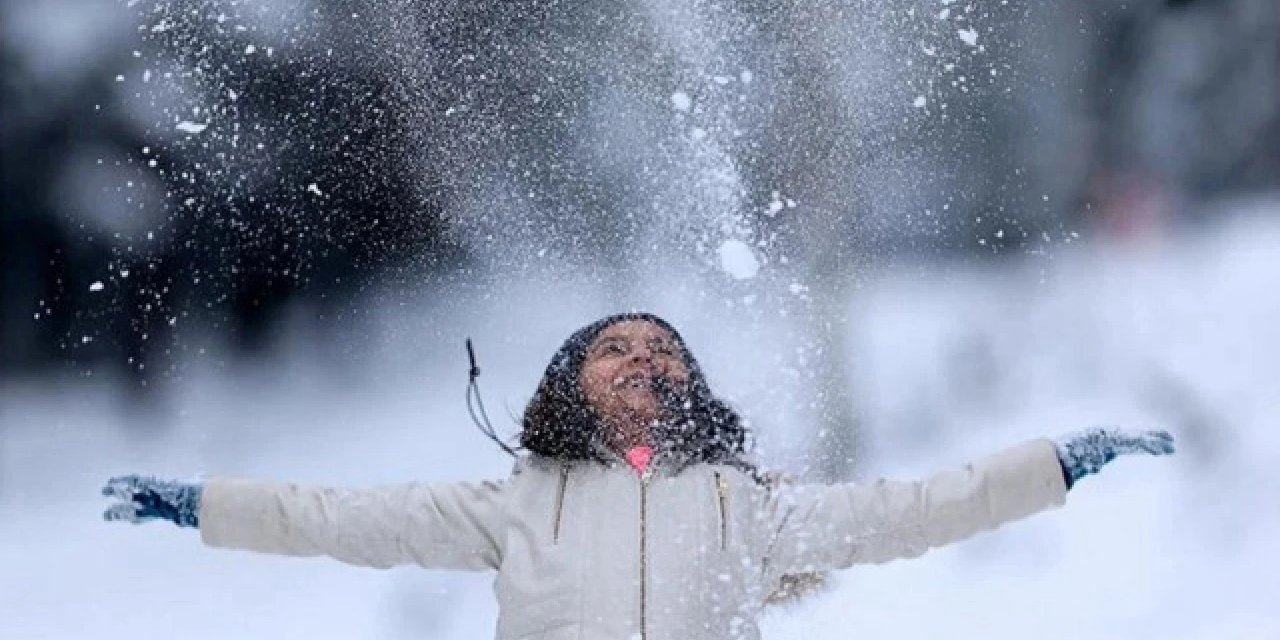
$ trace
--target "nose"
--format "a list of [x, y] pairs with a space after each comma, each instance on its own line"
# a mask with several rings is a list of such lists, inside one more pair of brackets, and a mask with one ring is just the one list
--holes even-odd
[[636, 363], [645, 362], [652, 364], [654, 360], [653, 356], [653, 352], [649, 346], [644, 344], [637, 344], [633, 349], [631, 355], [631, 360]]

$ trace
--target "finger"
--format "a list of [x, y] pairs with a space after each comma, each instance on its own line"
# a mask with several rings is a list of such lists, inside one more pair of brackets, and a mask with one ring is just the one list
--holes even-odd
[[1128, 437], [1123, 440], [1117, 441], [1113, 445], [1112, 450], [1115, 456], [1123, 456], [1141, 454], [1150, 454], [1154, 455], [1156, 450], [1155, 446], [1144, 439], [1135, 437]]
[[1144, 440], [1136, 445], [1132, 453], [1139, 453], [1151, 455], [1160, 455], [1161, 449], [1152, 441], [1146, 441]]
[[1112, 430], [1112, 429], [1104, 427], [1092, 427], [1082, 432], [1082, 437], [1098, 439], [1113, 438], [1119, 435]]
[[103, 513], [104, 520], [109, 521], [121, 521], [138, 522], [139, 518], [137, 506], [130, 503], [118, 503], [110, 506]]
[[1121, 452], [1126, 454], [1141, 453], [1152, 455], [1167, 455], [1173, 453], [1172, 438], [1167, 433], [1157, 432], [1146, 432], [1140, 435], [1128, 437], [1123, 443]]
[[1147, 439], [1141, 434], [1116, 433], [1111, 440], [1111, 445], [1118, 454], [1130, 454], [1139, 452], [1144, 449]]
[[1162, 449], [1171, 446], [1173, 439], [1171, 434], [1164, 430], [1148, 430], [1140, 433], [1135, 436], [1136, 441], [1145, 447], [1156, 448]]
[[1162, 433], [1144, 440], [1146, 450], [1153, 455], [1168, 455], [1174, 453], [1173, 437], [1166, 433]]
[[137, 475], [124, 475], [110, 478], [107, 483], [102, 489], [102, 494], [105, 496], [119, 498], [125, 500], [130, 500], [139, 490], [143, 482], [143, 478]]

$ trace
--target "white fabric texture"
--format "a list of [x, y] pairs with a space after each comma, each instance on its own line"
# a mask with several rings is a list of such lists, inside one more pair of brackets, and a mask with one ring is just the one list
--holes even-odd
[[351, 564], [382, 568], [413, 563], [430, 569], [493, 570], [500, 613], [495, 636], [500, 640], [531, 639], [579, 640], [758, 639], [757, 618], [766, 597], [784, 574], [830, 570], [909, 557], [1065, 502], [1066, 487], [1054, 445], [1039, 438], [921, 481], [889, 481], [825, 485], [782, 483], [763, 486], [735, 467], [695, 463], [677, 472], [657, 458], [646, 480], [624, 464], [591, 462], [565, 463], [535, 456], [520, 457], [510, 478], [500, 481], [404, 484], [364, 489], [343, 489], [217, 478], [206, 482], [200, 516], [201, 539], [210, 546], [301, 556], [326, 555]]

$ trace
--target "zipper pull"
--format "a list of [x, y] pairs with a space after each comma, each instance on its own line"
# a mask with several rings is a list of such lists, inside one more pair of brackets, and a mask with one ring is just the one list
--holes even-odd
[[729, 512], [728, 508], [729, 488], [727, 480], [719, 471], [715, 471], [714, 476], [718, 501], [720, 521], [720, 547], [722, 551], [727, 548], [728, 534], [728, 524]]
[[555, 504], [553, 526], [553, 543], [558, 544], [559, 542], [564, 500], [570, 470], [568, 465], [561, 466], [560, 480], [556, 497]]

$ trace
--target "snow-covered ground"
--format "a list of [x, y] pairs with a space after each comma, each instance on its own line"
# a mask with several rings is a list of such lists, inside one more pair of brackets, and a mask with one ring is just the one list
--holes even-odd
[[[867, 275], [849, 303], [854, 400], [862, 414], [860, 476], [914, 476], [1035, 435], [1052, 435], [1099, 423], [1174, 430], [1181, 451], [1172, 459], [1124, 459], [1072, 490], [1066, 507], [909, 561], [839, 573], [831, 590], [769, 615], [765, 635], [773, 639], [918, 638], [1277, 638], [1280, 630], [1274, 594], [1280, 593], [1280, 431], [1275, 428], [1280, 409], [1280, 206], [1238, 207], [1222, 226], [1134, 247], [1095, 243], [1064, 246], [1056, 254], [971, 268], [953, 264], [912, 265]], [[483, 296], [425, 296], [419, 304], [376, 306], [343, 348], [319, 352], [309, 343], [305, 309], [274, 357], [249, 363], [192, 362], [176, 392], [155, 409], [136, 409], [109, 380], [92, 378], [74, 386], [14, 382], [0, 389], [0, 638], [128, 638], [490, 638], [495, 612], [488, 575], [358, 569], [323, 559], [278, 558], [203, 548], [194, 532], [158, 523], [138, 527], [101, 522], [100, 484], [113, 473], [141, 472], [174, 477], [232, 474], [348, 485], [503, 476], [510, 462], [472, 428], [465, 414], [463, 336], [476, 337], [491, 416], [519, 413], [550, 354], [573, 328], [610, 309], [588, 283], [564, 279], [537, 287], [515, 279]], [[688, 301], [654, 286], [638, 294], [639, 305], [667, 316], [686, 334], [720, 392], [756, 419], [768, 456], [784, 465], [803, 426], [765, 405], [777, 399], [779, 379], [763, 365], [788, 345], [766, 339], [780, 327], [739, 319], [731, 308]]]

